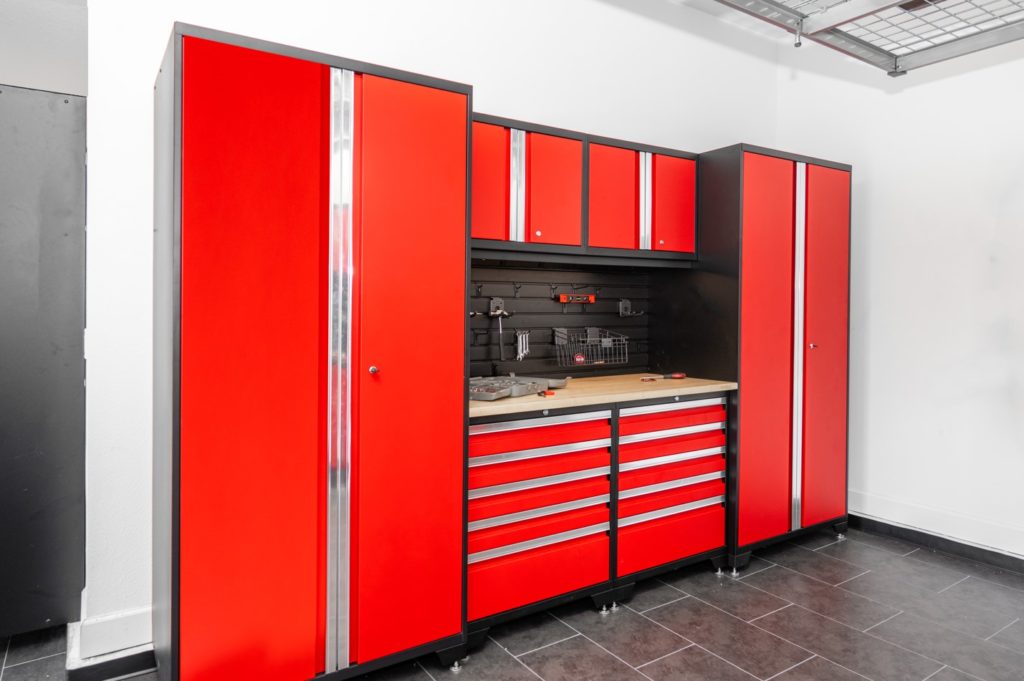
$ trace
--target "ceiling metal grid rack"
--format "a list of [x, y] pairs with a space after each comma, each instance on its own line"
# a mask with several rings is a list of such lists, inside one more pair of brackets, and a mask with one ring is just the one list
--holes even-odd
[[1024, 37], [1024, 0], [840, 0], [717, 0], [794, 33], [797, 47], [804, 37], [886, 70], [892, 76], [903, 75], [910, 70], [1002, 44]]

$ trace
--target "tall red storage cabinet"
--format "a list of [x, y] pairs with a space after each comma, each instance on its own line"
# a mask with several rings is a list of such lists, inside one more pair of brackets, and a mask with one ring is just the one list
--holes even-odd
[[720, 329], [719, 347], [695, 348], [693, 372], [738, 381], [735, 437], [731, 439], [730, 518], [730, 559], [734, 566], [744, 566], [754, 549], [811, 528], [828, 527], [845, 532], [847, 516], [847, 405], [850, 205], [851, 168], [845, 165], [741, 144], [700, 155], [701, 270], [692, 276], [701, 301], [690, 323]]
[[[177, 25], [156, 86], [154, 324], [154, 633], [161, 679], [192, 681], [229, 678], [303, 680], [322, 674], [339, 679], [463, 642], [463, 535], [468, 156], [470, 87], [199, 29]], [[404, 314], [427, 281], [436, 300], [428, 344], [410, 339]], [[431, 397], [405, 408], [418, 385], [415, 369], [429, 363], [435, 373]]]

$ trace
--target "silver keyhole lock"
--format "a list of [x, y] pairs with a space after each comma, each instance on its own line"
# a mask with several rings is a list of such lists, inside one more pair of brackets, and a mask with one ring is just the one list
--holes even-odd
[[379, 369], [376, 365], [371, 365], [369, 368], [369, 373], [371, 374], [375, 374], [379, 373]]
[[538, 237], [542, 236], [542, 234], [541, 230], [536, 230], [534, 234]]
[[815, 349], [819, 346], [815, 343], [810, 343], [809, 346], [810, 349]]
[[662, 239], [659, 240], [659, 245], [664, 245], [665, 241]]

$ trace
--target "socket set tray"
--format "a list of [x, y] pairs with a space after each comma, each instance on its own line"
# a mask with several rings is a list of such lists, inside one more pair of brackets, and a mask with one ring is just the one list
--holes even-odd
[[570, 377], [556, 379], [525, 377], [519, 377], [512, 374], [507, 376], [483, 377], [476, 377], [470, 378], [469, 389], [469, 399], [479, 401], [491, 401], [508, 397], [517, 397], [541, 393], [545, 391], [566, 387]]

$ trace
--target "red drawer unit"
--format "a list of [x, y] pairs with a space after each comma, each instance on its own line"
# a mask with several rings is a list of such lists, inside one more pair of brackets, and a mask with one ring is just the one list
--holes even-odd
[[725, 422], [727, 415], [724, 398], [713, 398], [704, 400], [694, 400], [690, 402], [675, 402], [659, 405], [623, 409], [620, 414], [619, 425], [619, 436], [653, 431], [657, 431], [703, 424]]
[[498, 487], [494, 487], [471, 491], [469, 495], [469, 519], [471, 523], [483, 519], [512, 514], [530, 510], [572, 503], [580, 500], [603, 496], [606, 503], [609, 490], [608, 476], [611, 469], [607, 466], [579, 472], [576, 476], [566, 474], [563, 478], [576, 478], [572, 480], [562, 481], [539, 480], [537, 487], [511, 491]]
[[[609, 521], [610, 514], [608, 504], [585, 499], [576, 503], [586, 505], [579, 508], [552, 513], [547, 508], [533, 509], [521, 515], [525, 518], [521, 520], [511, 519], [507, 516], [469, 525], [468, 551], [471, 556], [485, 551], [558, 534]], [[526, 517], [538, 513], [545, 513], [537, 517]]]
[[[467, 619], [473, 621], [601, 583], [609, 580], [609, 560], [610, 540], [607, 533], [607, 523], [557, 537], [552, 544], [471, 562], [468, 569]], [[585, 531], [583, 536], [574, 536]]]
[[[479, 457], [470, 460], [469, 481], [469, 490], [482, 488], [525, 480], [543, 478], [608, 465], [609, 457], [610, 438], [602, 441], [591, 441], [577, 444], [588, 447], [582, 451], [550, 455], [549, 450], [562, 451], [575, 445], [539, 449], [508, 453], [510, 455], [525, 455], [530, 457], [520, 460], [503, 461], [499, 458], [507, 455], [493, 455], [489, 457]], [[498, 459], [496, 463], [480, 465], [481, 460]]]
[[601, 410], [594, 412], [473, 425], [469, 429], [469, 457], [476, 457], [537, 448], [611, 438], [611, 410]]
[[724, 498], [715, 501], [699, 502], [696, 508], [648, 521], [623, 524], [620, 520], [617, 542], [618, 546], [617, 572], [620, 577], [626, 576], [689, 557], [702, 554], [723, 547], [725, 534], [725, 517]]

